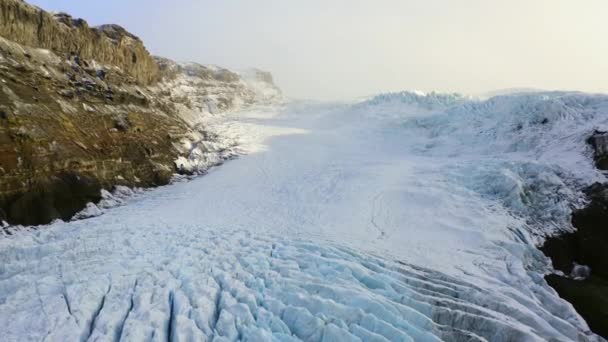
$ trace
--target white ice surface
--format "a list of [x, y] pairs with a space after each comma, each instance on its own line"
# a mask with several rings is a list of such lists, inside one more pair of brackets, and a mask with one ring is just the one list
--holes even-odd
[[[595, 112], [561, 144], [551, 140], [563, 129], [580, 126], [553, 118], [537, 142], [533, 137], [539, 133], [528, 118], [529, 110], [520, 115], [497, 111], [504, 106], [468, 100], [432, 108], [433, 99], [426, 98], [423, 110], [410, 103], [413, 115], [378, 99], [352, 106], [292, 104], [274, 112], [267, 109], [229, 115], [213, 124], [218, 134], [235, 136], [246, 155], [212, 170], [205, 177], [150, 191], [96, 218], [68, 223], [62, 222], [0, 238], [0, 326], [3, 341], [45, 340], [50, 341], [162, 341], [237, 341], [387, 341], [474, 341], [597, 340], [569, 303], [561, 300], [542, 278], [551, 265], [532, 244], [551, 229], [538, 231], [542, 208], [553, 209], [557, 220], [567, 213], [561, 202], [544, 203], [542, 191], [563, 192], [564, 201], [577, 198], [577, 184], [594, 170], [588, 161], [575, 171], [567, 166], [585, 160], [584, 134], [603, 117]], [[530, 136], [509, 131], [507, 122], [521, 120]], [[522, 97], [510, 100], [520, 109]], [[505, 141], [513, 136], [518, 139], [509, 146]], [[517, 142], [530, 140], [527, 149]]]

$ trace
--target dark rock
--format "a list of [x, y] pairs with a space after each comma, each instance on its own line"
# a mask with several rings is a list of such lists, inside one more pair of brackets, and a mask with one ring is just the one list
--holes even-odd
[[96, 89], [97, 88], [97, 84], [90, 80], [86, 79], [82, 82], [86, 90], [92, 91]]
[[99, 182], [93, 178], [88, 176], [72, 172], [67, 172], [59, 175], [50, 180], [39, 182], [33, 185], [30, 191], [23, 194], [11, 203], [8, 213], [8, 218], [10, 222], [24, 225], [36, 225], [45, 224], [56, 219], [68, 220], [85, 207], [88, 202], [98, 202], [101, 198], [100, 194], [101, 186]]
[[575, 233], [569, 233], [547, 239], [541, 249], [544, 253], [546, 255], [550, 257], [554, 268], [563, 272], [566, 274], [570, 274], [574, 266], [574, 263], [577, 258], [578, 250], [577, 237]]
[[580, 315], [583, 316], [593, 332], [602, 336], [608, 339], [608, 283], [605, 279], [592, 277], [585, 280], [577, 280], [553, 274], [546, 277], [548, 284], [554, 288], [559, 294], [563, 298], [572, 304]]
[[15, 70], [21, 72], [27, 72], [28, 70], [28, 69], [25, 65], [21, 64], [20, 64], [16, 66], [15, 65]]
[[106, 24], [97, 27], [96, 29], [102, 32], [108, 37], [114, 40], [119, 40], [124, 37], [128, 37], [136, 41], [140, 41], [140, 39], [119, 25], [113, 24]]
[[58, 94], [66, 98], [74, 98], [75, 94], [74, 91], [65, 89], [63, 90], [61, 90], [57, 93], [60, 93]]
[[119, 117], [115, 119], [115, 123], [114, 127], [118, 130], [124, 132], [128, 131], [131, 127], [131, 124], [128, 118], [128, 117], [123, 116], [119, 116]]
[[6, 112], [2, 110], [0, 110], [0, 119], [3, 119], [4, 120], [8, 118], [8, 116]]
[[170, 183], [173, 176], [174, 171], [170, 169], [166, 169], [154, 168], [153, 170], [154, 176], [153, 181], [156, 186], [161, 186], [166, 185]]
[[106, 76], [106, 71], [102, 69], [100, 69], [96, 71], [96, 75], [99, 79], [104, 80], [105, 80]]
[[608, 170], [608, 132], [596, 130], [588, 139], [587, 142], [593, 147], [594, 151], [594, 158], [597, 168], [603, 170]]
[[608, 338], [608, 247], [608, 194], [608, 184], [595, 183], [584, 191], [590, 202], [585, 208], [575, 211], [572, 216], [572, 223], [577, 231], [548, 239], [540, 249], [551, 258], [554, 268], [563, 272], [567, 276], [551, 275], [546, 277], [547, 281], [559, 293], [561, 297], [569, 301], [586, 320], [594, 332]]
[[608, 203], [608, 184], [604, 184], [596, 182], [584, 190], [584, 192], [590, 200], [600, 203]]
[[575, 241], [575, 261], [580, 264], [590, 266], [594, 274], [608, 279], [608, 202], [604, 201], [599, 201], [595, 199], [587, 207], [581, 210], [577, 211], [573, 214], [572, 223], [577, 229]]
[[555, 268], [567, 274], [571, 274], [574, 263], [589, 266], [593, 274], [608, 279], [608, 233], [608, 185], [596, 183], [585, 190], [590, 202], [585, 208], [575, 211], [572, 216], [572, 225], [578, 229], [574, 232], [548, 239], [541, 249], [552, 259]]

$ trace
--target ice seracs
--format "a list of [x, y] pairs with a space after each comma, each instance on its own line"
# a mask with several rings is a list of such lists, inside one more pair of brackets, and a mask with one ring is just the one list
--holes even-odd
[[[608, 109], [608, 96], [568, 92], [537, 92], [498, 96], [486, 100], [451, 96], [446, 98], [459, 100], [442, 101], [437, 104], [437, 99], [447, 97], [434, 95], [391, 94], [378, 96], [363, 105], [372, 112], [385, 111], [398, 113], [393, 122], [402, 126], [413, 148], [421, 155], [428, 155], [454, 162], [451, 168], [456, 181], [490, 198], [498, 200], [519, 215], [536, 224], [533, 230], [540, 235], [552, 234], [561, 229], [568, 229], [571, 206], [581, 204], [580, 188], [605, 178], [594, 168], [586, 140], [596, 128], [605, 125], [608, 119], [605, 113]], [[432, 115], [421, 115], [416, 108], [409, 110], [409, 106], [435, 110]], [[395, 101], [407, 103], [405, 111], [394, 110]], [[476, 161], [471, 163], [462, 160]]]

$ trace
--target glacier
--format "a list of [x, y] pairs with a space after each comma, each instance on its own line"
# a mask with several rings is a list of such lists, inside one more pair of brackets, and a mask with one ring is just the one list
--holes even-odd
[[[550, 261], [536, 247], [547, 237], [572, 229], [568, 219], [572, 209], [584, 203], [580, 190], [593, 181], [605, 181], [605, 177], [595, 169], [585, 140], [593, 130], [608, 126], [608, 96], [568, 92], [545, 92], [510, 94], [483, 99], [448, 94], [403, 92], [376, 96], [353, 104], [292, 102], [207, 118], [204, 123], [212, 128], [219, 146], [229, 146], [239, 157], [192, 180], [130, 195], [127, 188], [106, 194], [89, 219], [55, 223], [34, 229], [5, 228], [0, 239], [0, 325], [4, 341], [44, 340], [51, 341], [440, 341], [600, 341], [569, 303], [561, 299], [542, 277], [553, 270]], [[201, 159], [207, 150], [217, 153], [216, 146], [201, 147]]]

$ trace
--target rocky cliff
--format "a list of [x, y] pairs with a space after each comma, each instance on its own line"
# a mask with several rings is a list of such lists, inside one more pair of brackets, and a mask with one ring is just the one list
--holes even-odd
[[[179, 64], [169, 60], [150, 56], [139, 39], [118, 26], [108, 25], [92, 29], [85, 21], [62, 14], [51, 14], [18, 0], [0, 0], [0, 221], [22, 224], [43, 224], [57, 218], [67, 220], [86, 205], [99, 199], [100, 189], [120, 185], [145, 187], [166, 184], [175, 172], [193, 172], [177, 165], [176, 160], [189, 160], [192, 142], [213, 139], [201, 124], [201, 116], [215, 114], [268, 100], [238, 74], [225, 69], [194, 64]], [[268, 89], [275, 89], [274, 85], [268, 83]]]
[[155, 82], [158, 78], [158, 67], [145, 48], [141, 40], [117, 25], [106, 25], [94, 28], [89, 26], [85, 20], [75, 19], [64, 13], [52, 14], [30, 5], [20, 0], [1, 0], [0, 5], [0, 36], [23, 45], [53, 50], [59, 56], [64, 57], [76, 55], [83, 59], [91, 60], [112, 65], [120, 68], [141, 84], [149, 84]]
[[[587, 200], [587, 205], [572, 212], [571, 224], [577, 230], [549, 238], [540, 249], [552, 260], [554, 268], [562, 272], [561, 274], [550, 274], [545, 277], [547, 281], [564, 299], [568, 300], [585, 319], [595, 333], [608, 339], [608, 271], [608, 230], [606, 224], [608, 220], [608, 183], [595, 183], [583, 190]], [[597, 168], [604, 171], [608, 169], [608, 133], [603, 130], [597, 130], [586, 140], [594, 152], [594, 158]]]

